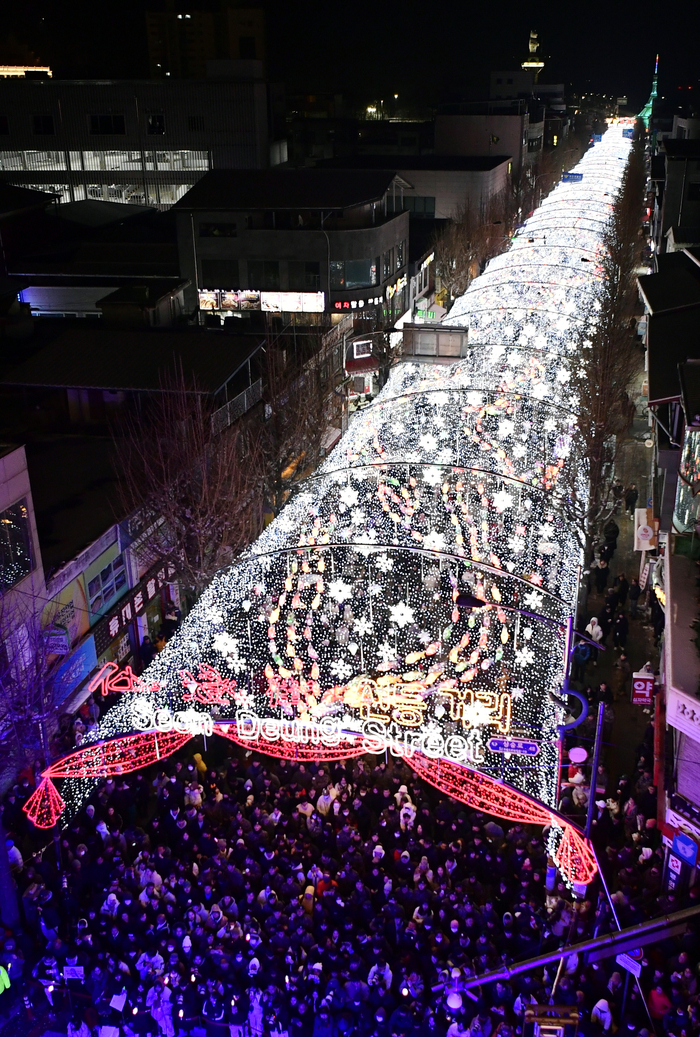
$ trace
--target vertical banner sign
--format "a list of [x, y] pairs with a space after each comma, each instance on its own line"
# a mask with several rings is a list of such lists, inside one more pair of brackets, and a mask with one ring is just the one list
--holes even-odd
[[647, 551], [657, 548], [656, 529], [656, 523], [653, 517], [652, 509], [642, 508], [636, 508], [635, 515], [634, 551]]
[[647, 706], [651, 706], [653, 701], [654, 689], [654, 675], [642, 672], [632, 674], [632, 695], [631, 700], [632, 704]]

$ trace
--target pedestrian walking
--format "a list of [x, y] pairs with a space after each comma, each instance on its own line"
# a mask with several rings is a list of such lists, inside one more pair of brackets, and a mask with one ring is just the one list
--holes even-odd
[[[598, 646], [603, 639], [603, 631], [598, 622], [597, 617], [592, 617], [586, 628], [586, 632], [592, 640]], [[597, 657], [599, 653], [599, 648], [591, 648], [594, 666], [597, 666]]]
[[631, 618], [636, 618], [637, 614], [638, 603], [641, 593], [641, 589], [637, 579], [633, 578], [629, 587], [630, 613]]
[[619, 606], [624, 609], [626, 602], [629, 591], [629, 584], [623, 571], [617, 577], [614, 585], [617, 592]]
[[634, 511], [639, 497], [639, 493], [636, 484], [633, 483], [626, 489], [624, 498], [626, 511], [629, 513], [631, 521], [634, 517]]
[[628, 633], [628, 623], [626, 615], [621, 610], [616, 615], [613, 627], [613, 645], [619, 650], [625, 650]]
[[612, 685], [613, 694], [615, 699], [623, 699], [629, 687], [629, 682], [632, 670], [628, 658], [623, 650], [621, 655], [615, 662], [613, 666]]
[[585, 670], [588, 663], [594, 650], [585, 642], [579, 642], [574, 649], [572, 656], [572, 680], [578, 682], [583, 682], [585, 678]]
[[609, 580], [610, 573], [607, 561], [601, 557], [598, 563], [595, 574], [596, 588], [598, 594], [602, 594]]
[[599, 621], [600, 626], [602, 630], [602, 643], [605, 643], [612, 628], [615, 620], [615, 615], [611, 607], [607, 605], [602, 612]]
[[156, 648], [149, 636], [145, 636], [140, 647], [140, 654], [143, 666], [145, 668], [152, 662], [156, 652]]
[[624, 493], [624, 485], [620, 479], [616, 478], [613, 482], [612, 487], [612, 493], [614, 505], [613, 513], [617, 513], [621, 505]]

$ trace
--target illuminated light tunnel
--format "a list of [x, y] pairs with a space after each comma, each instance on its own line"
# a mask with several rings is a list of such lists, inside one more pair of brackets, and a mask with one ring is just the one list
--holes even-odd
[[[277, 757], [342, 759], [365, 752], [400, 755], [425, 779], [464, 802], [502, 818], [549, 825], [549, 850], [569, 882], [588, 882], [596, 872], [595, 859], [577, 829], [556, 814], [562, 704], [559, 698], [568, 647], [566, 628], [575, 609], [582, 546], [567, 509], [573, 493], [586, 497], [585, 471], [576, 454], [576, 398], [570, 382], [587, 316], [596, 310], [602, 233], [623, 175], [630, 143], [614, 125], [576, 167], [583, 181], [560, 184], [452, 308], [443, 325], [468, 328], [468, 355], [453, 364], [398, 363], [378, 399], [351, 419], [350, 428], [314, 476], [305, 481], [272, 524], [232, 567], [219, 573], [179, 630], [140, 679], [104, 671], [96, 680], [125, 693], [101, 721], [92, 744], [51, 765], [27, 808], [36, 823], [47, 827], [85, 795], [85, 779], [136, 769], [174, 751], [201, 729]], [[476, 596], [489, 606], [471, 611], [456, 604], [460, 592]], [[60, 796], [51, 779], [63, 778]]]

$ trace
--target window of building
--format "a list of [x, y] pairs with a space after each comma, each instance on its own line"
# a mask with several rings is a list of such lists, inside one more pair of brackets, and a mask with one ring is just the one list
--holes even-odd
[[126, 131], [125, 124], [125, 118], [123, 114], [115, 113], [108, 113], [106, 114], [91, 114], [89, 117], [89, 133], [92, 135], [125, 135]]
[[161, 135], [165, 134], [165, 118], [164, 113], [149, 113], [147, 117], [147, 135]]
[[302, 292], [309, 291], [319, 291], [321, 286], [320, 271], [320, 262], [289, 261], [288, 266], [288, 272], [289, 290]]
[[239, 264], [237, 259], [211, 259], [203, 258], [201, 262], [202, 274], [202, 287], [207, 290], [214, 289], [235, 290], [240, 288]]
[[190, 115], [188, 118], [188, 127], [190, 131], [197, 132], [202, 132], [205, 128], [205, 121], [203, 116], [195, 115]]
[[0, 115], [0, 135], [9, 135], [10, 129], [9, 124], [9, 120], [8, 116], [4, 115]]
[[353, 344], [354, 358], [357, 359], [369, 357], [372, 355], [372, 344], [371, 340], [357, 341]]
[[55, 133], [54, 124], [54, 119], [52, 115], [33, 115], [32, 122], [33, 133], [36, 135], [52, 135]]
[[254, 36], [239, 36], [239, 55], [241, 59], [253, 60], [256, 59], [256, 41]]
[[248, 260], [248, 287], [253, 290], [262, 291], [275, 291], [280, 289], [279, 261], [257, 260]]
[[527, 148], [528, 152], [536, 152], [542, 150], [542, 144], [543, 138], [541, 136], [534, 138], [529, 138], [528, 141]]
[[237, 237], [237, 227], [236, 223], [230, 222], [202, 222], [199, 226], [199, 237], [216, 237], [233, 238]]
[[405, 240], [396, 245], [396, 266], [397, 272], [406, 263], [406, 242]]
[[394, 248], [388, 250], [383, 254], [382, 275], [383, 280], [385, 280], [393, 275], [394, 269], [393, 261], [394, 257]]
[[433, 218], [435, 214], [435, 196], [404, 196], [404, 209], [420, 217]]
[[687, 190], [687, 200], [691, 202], [700, 202], [700, 182], [689, 182]]
[[331, 288], [337, 290], [371, 287], [378, 285], [379, 258], [362, 260], [330, 261]]
[[94, 615], [113, 600], [126, 584], [126, 572], [124, 558], [121, 553], [111, 562], [102, 569], [88, 584], [88, 597], [91, 611]]
[[7, 590], [26, 577], [33, 569], [31, 553], [31, 532], [26, 498], [0, 512], [0, 590]]

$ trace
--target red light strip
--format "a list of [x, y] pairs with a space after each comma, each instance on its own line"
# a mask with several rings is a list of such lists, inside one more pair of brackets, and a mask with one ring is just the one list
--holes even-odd
[[536, 824], [545, 826], [554, 825], [562, 829], [563, 835], [556, 852], [555, 862], [569, 881], [586, 884], [593, 879], [598, 870], [595, 858], [584, 837], [569, 823], [546, 807], [531, 800], [511, 787], [501, 784], [486, 776], [441, 759], [432, 759], [416, 753], [408, 762], [417, 774], [442, 792], [476, 809], [506, 820]]

